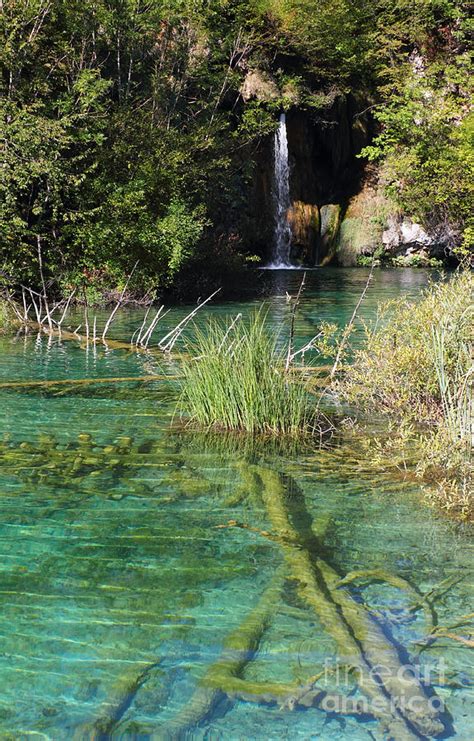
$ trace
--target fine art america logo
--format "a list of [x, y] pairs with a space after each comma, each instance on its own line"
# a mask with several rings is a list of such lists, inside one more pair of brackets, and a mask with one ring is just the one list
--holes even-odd
[[[411, 664], [401, 665], [395, 670], [382, 664], [375, 665], [363, 671], [356, 665], [352, 665], [339, 659], [334, 660], [327, 658], [324, 663], [324, 677], [321, 682], [328, 691], [320, 707], [327, 712], [366, 714], [373, 714], [374, 710], [387, 711], [387, 702], [389, 702], [393, 713], [397, 711], [412, 713], [416, 713], [428, 707], [437, 713], [444, 711], [444, 702], [435, 695], [427, 696], [422, 688], [446, 685], [446, 666], [442, 657], [435, 666], [426, 665], [422, 667]], [[382, 688], [395, 683], [398, 690], [397, 697], [373, 696], [364, 696], [364, 689], [370, 684], [374, 684]], [[354, 677], [362, 693], [357, 696], [334, 692], [335, 689], [350, 691], [354, 689]], [[413, 693], [414, 684], [419, 686], [419, 693]]]

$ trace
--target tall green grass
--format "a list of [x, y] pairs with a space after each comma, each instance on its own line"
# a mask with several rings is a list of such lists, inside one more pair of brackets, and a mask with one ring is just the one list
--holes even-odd
[[[465, 517], [474, 517], [473, 409], [474, 349], [474, 275], [468, 271], [461, 271], [445, 281], [430, 286], [418, 301], [399, 300], [382, 306], [374, 326], [367, 328], [364, 346], [355, 352], [353, 361], [336, 382], [336, 390], [358, 410], [364, 408], [387, 414], [390, 427], [395, 420], [398, 433], [393, 434], [389, 444], [416, 459], [416, 474], [435, 487], [428, 496], [442, 506]], [[392, 454], [387, 446], [387, 457]]]
[[433, 355], [438, 381], [443, 421], [447, 434], [454, 444], [463, 443], [469, 448], [472, 443], [473, 402], [472, 385], [474, 374], [472, 351], [466, 341], [460, 341], [458, 348], [458, 357], [449, 369], [446, 355], [445, 340], [446, 331], [445, 327], [433, 328]]
[[257, 311], [248, 323], [238, 318], [230, 324], [210, 320], [204, 330], [196, 329], [195, 341], [189, 346], [192, 360], [184, 364], [182, 386], [179, 404], [180, 412], [202, 427], [245, 431], [251, 433], [266, 433], [296, 436], [313, 430], [315, 417], [314, 401], [305, 382], [291, 372], [285, 373], [286, 352], [279, 348], [278, 338], [271, 335], [267, 328], [266, 317], [264, 311]]

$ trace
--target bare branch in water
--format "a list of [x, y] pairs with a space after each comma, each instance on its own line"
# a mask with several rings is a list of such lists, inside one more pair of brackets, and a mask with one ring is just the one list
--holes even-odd
[[293, 349], [294, 334], [295, 328], [295, 321], [296, 311], [298, 307], [300, 301], [301, 295], [304, 289], [306, 280], [306, 272], [304, 272], [293, 306], [291, 315], [290, 334], [289, 338], [287, 355], [285, 367], [285, 372], [288, 372], [290, 364], [292, 359]]
[[373, 272], [375, 264], [375, 260], [373, 260], [369, 274], [364, 288], [354, 309], [353, 313], [349, 322], [346, 326], [338, 348], [337, 354], [330, 375], [331, 380], [333, 378], [338, 368], [342, 354], [356, 318], [358, 310], [364, 299], [373, 276]]
[[228, 328], [219, 346], [218, 351], [220, 351], [224, 345], [230, 333], [233, 329], [238, 321], [242, 318], [242, 313], [238, 313], [234, 318]]
[[58, 324], [58, 328], [60, 329], [68, 310], [71, 301], [74, 296], [76, 291], [74, 289], [69, 296], [67, 300], [62, 314], [60, 319], [57, 324]]
[[147, 348], [154, 330], [157, 324], [163, 316], [167, 314], [169, 310], [162, 315], [163, 310], [165, 306], [160, 306], [150, 324], [142, 336], [139, 337], [137, 344], [145, 348]]
[[164, 336], [158, 344], [159, 348], [165, 352], [171, 352], [172, 348], [186, 326], [202, 307], [208, 303], [215, 295], [220, 292], [221, 288], [220, 288], [215, 291], [207, 298], [202, 302], [191, 312], [173, 329]]
[[322, 336], [322, 332], [320, 332], [316, 335], [307, 343], [300, 349], [296, 351], [291, 354], [289, 360], [291, 364], [295, 358], [299, 355], [303, 355], [310, 350], [315, 349], [314, 344], [316, 340]]

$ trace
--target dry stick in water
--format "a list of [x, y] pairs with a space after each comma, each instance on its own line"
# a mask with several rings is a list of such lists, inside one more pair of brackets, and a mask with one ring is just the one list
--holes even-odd
[[86, 292], [84, 287], [83, 293], [84, 299], [84, 316], [85, 320], [86, 340], [87, 345], [89, 342], [89, 329], [88, 310], [88, 306]]
[[[150, 294], [151, 298], [148, 298], [148, 292], [145, 297], [148, 303], [146, 304], [147, 308], [141, 325], [132, 335], [130, 344], [139, 346], [141, 342], [142, 335], [145, 329], [147, 320], [149, 313], [152, 309], [153, 303], [156, 297], [156, 291]], [[134, 341], [136, 335], [137, 337], [136, 343]]]
[[69, 296], [67, 300], [62, 314], [60, 320], [56, 323], [60, 331], [61, 327], [61, 326], [65, 318], [71, 301], [74, 296], [76, 291], [74, 289]]
[[285, 372], [288, 372], [291, 361], [292, 355], [294, 335], [295, 325], [295, 321], [296, 311], [299, 304], [301, 295], [305, 285], [306, 277], [306, 272], [304, 272], [292, 310], [291, 318], [290, 333], [288, 345], [287, 357], [285, 367]]
[[[132, 345], [137, 344], [135, 345], [140, 345], [142, 334], [145, 328], [147, 319], [152, 305], [150, 304], [147, 308], [141, 325], [132, 335], [130, 343]], [[136, 343], [134, 343], [135, 336], [137, 337]]]
[[109, 328], [114, 318], [116, 313], [122, 304], [124, 296], [130, 280], [132, 277], [138, 264], [138, 260], [133, 267], [131, 272], [129, 275], [118, 300], [107, 321], [103, 331], [101, 339], [104, 341]]
[[139, 344], [146, 349], [147, 348], [157, 324], [160, 320], [162, 318], [168, 314], [169, 310], [162, 315], [163, 310], [165, 306], [161, 306], [157, 311], [148, 328], [144, 334], [139, 339], [138, 344]]
[[[43, 269], [42, 254], [41, 243], [41, 239], [40, 235], [37, 235], [37, 245], [38, 259], [40, 274], [43, 290], [43, 297], [46, 315], [47, 320], [49, 328], [52, 329], [52, 322], [48, 302], [45, 282]], [[40, 319], [40, 324], [42, 323]]]
[[[146, 351], [157, 324], [168, 312], [163, 313], [164, 306], [161, 306], [145, 332], [146, 316], [138, 333], [138, 339], [134, 346], [135, 331], [130, 342], [112, 341], [112, 347], [119, 349], [129, 349], [135, 346]], [[174, 345], [186, 326], [201, 308], [209, 302], [221, 289], [215, 291], [201, 303], [162, 338], [158, 344], [157, 349], [163, 352], [171, 352]], [[83, 325], [79, 325], [73, 332], [62, 331], [61, 326], [75, 292], [74, 290], [68, 298], [62, 315], [59, 321], [52, 320], [57, 327], [50, 326], [49, 331], [51, 335], [55, 334], [66, 339], [81, 338], [79, 331]], [[22, 286], [23, 291], [29, 293], [36, 314], [37, 324], [44, 329], [44, 324], [41, 318], [41, 305], [42, 295], [26, 286]], [[105, 343], [105, 337], [112, 321], [117, 311], [123, 303], [123, 298], [129, 281], [138, 263], [137, 261], [131, 273], [116, 305], [111, 313], [102, 333], [101, 339]], [[28, 313], [31, 306], [24, 309], [26, 313], [26, 322], [11, 298], [7, 296], [21, 322], [28, 326]], [[86, 339], [88, 343], [90, 334], [88, 313], [86, 299], [85, 306], [85, 321]], [[96, 320], [94, 317], [94, 342], [98, 341], [96, 330]], [[35, 295], [39, 300], [39, 305], [35, 299]], [[26, 308], [26, 299], [23, 304]]]
[[[62, 307], [64, 303], [63, 299], [58, 300], [60, 301], [55, 302], [51, 309], [49, 306], [49, 302], [45, 299], [46, 310], [45, 308], [46, 313], [41, 319], [41, 325], [44, 325], [45, 321], [48, 317], [48, 312], [52, 323], [58, 326], [58, 323], [53, 317], [54, 312], [60, 307]], [[51, 331], [53, 329], [52, 325], [48, 320], [48, 325]]]
[[[49, 315], [51, 322], [57, 325], [56, 321], [53, 317], [53, 313], [61, 306], [63, 302], [59, 301], [60, 302], [55, 302], [51, 308], [48, 307]], [[47, 318], [48, 318], [47, 314], [45, 314], [45, 315], [41, 320], [41, 321], [42, 326]], [[52, 323], [51, 325], [48, 321], [48, 325], [52, 331], [52, 328], [53, 330]]]
[[[29, 321], [29, 312], [32, 305], [33, 305], [35, 311], [37, 323], [41, 326], [43, 326], [44, 320], [41, 316], [42, 300], [42, 294], [38, 293], [27, 286], [20, 284], [22, 291], [22, 298], [24, 313], [23, 317], [19, 312], [15, 301], [8, 293], [6, 297], [12, 308], [22, 323], [26, 325]], [[32, 303], [27, 306], [26, 303], [26, 293], [27, 291], [30, 295]], [[33, 296], [37, 296], [39, 300], [37, 304]], [[56, 304], [55, 308], [59, 305], [60, 304]], [[52, 325], [49, 326], [52, 330]]]
[[304, 356], [305, 353], [310, 350], [314, 348], [314, 342], [322, 336], [322, 332], [320, 332], [316, 335], [307, 343], [300, 349], [292, 353], [289, 357], [289, 364], [291, 364], [296, 357], [300, 354]]
[[35, 312], [37, 318], [37, 322], [40, 326], [41, 324], [41, 318], [40, 307], [38, 307], [33, 294], [35, 294], [41, 298], [40, 295], [35, 292], [30, 288], [27, 288], [30, 294], [32, 302]]
[[220, 352], [225, 344], [228, 336], [233, 329], [237, 323], [242, 317], [242, 313], [238, 313], [234, 318], [226, 331], [221, 343], [220, 344], [218, 348], [218, 352]]
[[24, 311], [24, 315], [23, 320], [25, 324], [28, 322], [29, 310], [31, 307], [31, 303], [27, 308], [25, 290], [23, 286], [22, 288], [22, 299]]
[[173, 329], [166, 335], [161, 340], [158, 344], [159, 348], [165, 352], [170, 352], [181, 333], [189, 322], [203, 306], [207, 304], [216, 294], [220, 292], [221, 288], [219, 288], [201, 303], [191, 312]]
[[357, 303], [350, 320], [345, 329], [339, 345], [335, 361], [330, 374], [330, 379], [333, 379], [339, 365], [342, 354], [353, 325], [355, 321], [359, 308], [367, 292], [370, 283], [372, 279], [375, 262], [373, 260], [366, 284]]

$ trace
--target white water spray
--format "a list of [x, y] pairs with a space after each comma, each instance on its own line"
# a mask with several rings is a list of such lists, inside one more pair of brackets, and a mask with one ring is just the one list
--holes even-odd
[[274, 268], [286, 268], [290, 267], [291, 228], [287, 220], [287, 216], [290, 204], [288, 145], [285, 113], [281, 113], [278, 128], [275, 133], [274, 148], [274, 185], [275, 219], [274, 242], [272, 261], [269, 267]]

